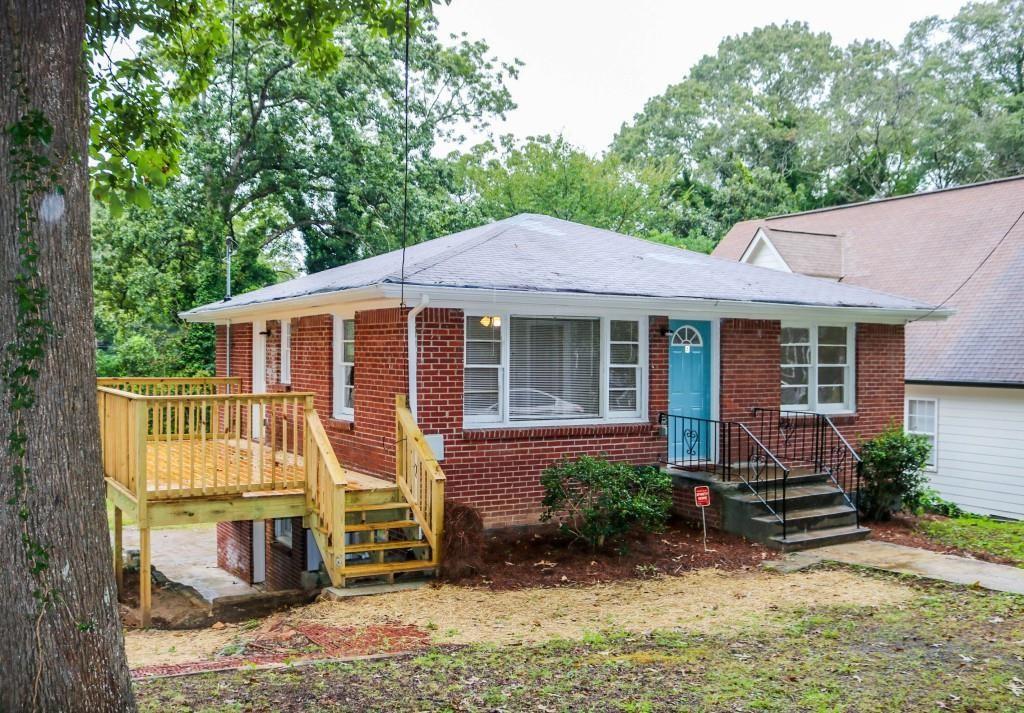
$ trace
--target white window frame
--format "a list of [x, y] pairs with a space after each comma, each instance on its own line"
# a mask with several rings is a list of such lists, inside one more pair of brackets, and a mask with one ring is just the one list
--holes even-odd
[[[783, 321], [780, 327], [807, 329], [809, 334], [809, 346], [811, 360], [808, 365], [808, 402], [804, 405], [780, 405], [781, 411], [807, 411], [830, 415], [852, 414], [856, 412], [856, 353], [857, 331], [855, 323], [817, 322], [793, 322]], [[846, 338], [847, 360], [844, 386], [845, 404], [818, 404], [818, 327], [833, 327], [846, 329]], [[783, 365], [781, 359], [781, 337], [780, 339], [779, 365], [781, 370]]]
[[[904, 423], [904, 429], [907, 434], [926, 435], [932, 437], [932, 447], [930, 456], [932, 463], [926, 464], [925, 471], [932, 472], [937, 472], [939, 444], [939, 399], [931, 397], [921, 397], [907, 396], [905, 400]], [[918, 430], [911, 430], [909, 426], [910, 406], [911, 401], [928, 402], [932, 403], [934, 408], [934, 421], [933, 426], [934, 430], [930, 432]]]
[[[344, 362], [344, 324], [351, 322], [354, 330], [355, 321], [353, 316], [347, 315], [334, 315], [333, 320], [332, 359], [332, 418], [339, 420], [354, 420], [354, 392], [355, 386], [353, 386], [353, 406], [349, 407], [344, 405], [344, 394], [346, 385], [345, 372], [346, 368], [355, 368], [355, 361], [349, 362]], [[354, 347], [355, 339], [355, 334], [352, 341]]]
[[[294, 542], [294, 531], [291, 518], [275, 518], [273, 521], [273, 529], [274, 541], [292, 549]], [[287, 528], [283, 527], [287, 524]]]
[[291, 320], [286, 318], [280, 321], [281, 326], [280, 345], [280, 383], [286, 385], [291, 384]]
[[[642, 423], [648, 420], [649, 381], [647, 377], [649, 366], [649, 316], [632, 313], [608, 313], [600, 315], [572, 314], [550, 314], [503, 311], [482, 308], [464, 311], [464, 319], [479, 319], [484, 316], [498, 317], [502, 320], [501, 339], [501, 363], [499, 369], [499, 415], [482, 417], [463, 415], [463, 424], [466, 429], [551, 427], [608, 424]], [[511, 321], [515, 318], [586, 319], [600, 321], [600, 417], [572, 419], [510, 420], [508, 397], [510, 385], [509, 365], [511, 349]], [[633, 321], [638, 323], [639, 355], [637, 408], [635, 412], [609, 412], [610, 322], [614, 321]], [[464, 365], [465, 369], [466, 337], [464, 328]]]

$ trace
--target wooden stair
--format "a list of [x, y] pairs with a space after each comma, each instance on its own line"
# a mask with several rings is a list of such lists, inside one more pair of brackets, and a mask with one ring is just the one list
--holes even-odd
[[[341, 587], [349, 585], [354, 579], [377, 578], [393, 583], [395, 575], [413, 572], [424, 574], [433, 572], [437, 566], [432, 549], [414, 515], [413, 510], [397, 486], [345, 491], [344, 555], [335, 556], [330, 562], [326, 557], [324, 563], [334, 586]], [[324, 530], [314, 526], [313, 532], [322, 553], [330, 550]]]

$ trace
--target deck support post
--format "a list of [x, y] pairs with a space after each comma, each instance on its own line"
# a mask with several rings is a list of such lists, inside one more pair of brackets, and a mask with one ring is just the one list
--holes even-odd
[[150, 624], [151, 604], [151, 589], [152, 577], [151, 572], [150, 527], [139, 527], [140, 541], [139, 593], [140, 623], [143, 628], [148, 628]]
[[123, 559], [123, 511], [119, 508], [114, 506], [114, 532], [113, 555], [113, 563], [118, 596], [120, 599], [124, 594], [123, 571], [124, 570]]

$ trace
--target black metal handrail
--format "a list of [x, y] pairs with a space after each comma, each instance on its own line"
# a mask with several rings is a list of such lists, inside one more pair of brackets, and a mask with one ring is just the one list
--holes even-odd
[[737, 422], [682, 416], [659, 413], [659, 423], [665, 427], [667, 439], [666, 464], [675, 468], [712, 474], [727, 482], [742, 481], [760, 500], [782, 525], [782, 537], [786, 538], [786, 491], [790, 469], [745, 425]]
[[827, 415], [805, 411], [785, 411], [757, 407], [752, 410], [755, 420], [753, 426], [767, 446], [785, 462], [793, 466], [809, 466], [826, 475], [842, 492], [845, 499], [855, 509], [857, 526], [860, 526], [860, 515], [856, 500], [862, 484], [862, 460], [855, 450]]

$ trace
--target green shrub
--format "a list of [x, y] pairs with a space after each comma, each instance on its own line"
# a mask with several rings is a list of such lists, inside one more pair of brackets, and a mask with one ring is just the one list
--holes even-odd
[[915, 502], [911, 503], [907, 503], [907, 507], [915, 512], [915, 514], [933, 514], [953, 518], [961, 517], [966, 513], [956, 504], [946, 500], [941, 497], [935, 489], [925, 487], [921, 489], [920, 493]]
[[923, 470], [928, 458], [930, 446], [926, 438], [919, 435], [905, 433], [900, 427], [893, 425], [875, 438], [864, 443], [861, 450], [863, 462], [863, 482], [859, 496], [858, 503], [862, 511], [870, 520], [889, 520], [894, 512], [914, 507], [920, 502], [926, 480]]
[[670, 515], [672, 486], [671, 476], [654, 467], [640, 467], [588, 456], [582, 456], [575, 460], [561, 459], [542, 472], [541, 481], [544, 490], [542, 522], [556, 521], [562, 531], [584, 540], [594, 549], [638, 526], [646, 531], [660, 531]]

